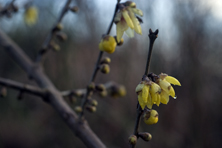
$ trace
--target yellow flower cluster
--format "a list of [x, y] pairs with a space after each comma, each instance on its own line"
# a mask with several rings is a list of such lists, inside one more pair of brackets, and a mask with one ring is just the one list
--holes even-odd
[[138, 19], [136, 16], [136, 15], [143, 16], [143, 12], [140, 10], [136, 8], [136, 4], [134, 2], [128, 1], [126, 2], [121, 4], [120, 6], [120, 10], [116, 15], [114, 19], [115, 24], [116, 22], [116, 26], [117, 42], [119, 43], [122, 37], [124, 32], [130, 37], [134, 37], [134, 31], [139, 34], [142, 35], [142, 31], [139, 20]]
[[102, 51], [104, 51], [108, 53], [113, 53], [115, 50], [117, 44], [114, 37], [108, 35], [104, 35], [99, 44], [99, 49]]
[[24, 16], [24, 20], [26, 24], [30, 26], [35, 24], [37, 22], [38, 16], [38, 9], [36, 7], [32, 6], [30, 7], [28, 7], [25, 11]]
[[143, 110], [146, 106], [150, 109], [152, 109], [153, 104], [155, 104], [158, 106], [161, 104], [159, 103], [166, 104], [169, 102], [169, 96], [173, 96], [171, 97], [176, 98], [175, 96], [175, 92], [171, 84], [181, 86], [180, 82], [175, 78], [162, 73], [161, 73], [155, 81], [155, 82], [150, 81], [152, 80], [146, 79], [145, 81], [141, 81], [140, 84], [138, 84], [136, 88], [136, 92], [138, 95], [138, 100], [140, 105]]

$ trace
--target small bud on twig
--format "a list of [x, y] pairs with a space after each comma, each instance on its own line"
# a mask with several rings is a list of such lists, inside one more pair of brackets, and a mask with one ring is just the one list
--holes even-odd
[[109, 57], [105, 57], [105, 58], [101, 60], [101, 64], [107, 64], [111, 63], [111, 59]]
[[138, 134], [140, 138], [144, 139], [143, 140], [148, 142], [149, 141], [152, 139], [152, 135], [150, 133], [146, 132], [142, 132]]
[[102, 73], [107, 74], [110, 72], [110, 68], [108, 64], [102, 64], [101, 69], [100, 69]]
[[82, 107], [81, 106], [77, 106], [74, 108], [75, 112], [80, 113], [83, 111]]
[[98, 104], [98, 102], [96, 100], [92, 99], [92, 101], [91, 99], [89, 103], [93, 106], [97, 106]]
[[88, 85], [88, 89], [92, 91], [95, 90], [95, 84], [96, 83], [92, 82]]
[[96, 112], [96, 107], [94, 106], [89, 105], [85, 108], [90, 112], [92, 113], [95, 112]]
[[103, 91], [98, 94], [102, 97], [106, 97], [108, 93], [107, 92], [106, 90]]
[[78, 12], [79, 8], [76, 6], [74, 6], [70, 8], [71, 11], [75, 13]]
[[58, 23], [53, 29], [52, 31], [54, 32], [58, 31], [61, 31], [63, 29], [63, 25], [60, 23]]
[[63, 32], [60, 32], [56, 33], [57, 40], [58, 38], [60, 41], [64, 41], [67, 40], [67, 35]]
[[100, 84], [96, 85], [96, 90], [101, 91], [102, 91], [106, 90], [105, 86], [103, 84]]
[[135, 145], [137, 142], [137, 137], [135, 135], [131, 135], [129, 138], [129, 142], [131, 145]]

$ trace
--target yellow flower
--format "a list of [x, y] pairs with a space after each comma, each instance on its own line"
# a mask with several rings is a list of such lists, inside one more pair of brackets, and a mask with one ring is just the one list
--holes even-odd
[[160, 102], [164, 104], [167, 104], [169, 101], [169, 96], [171, 96], [175, 99], [176, 99], [175, 92], [172, 86], [171, 85], [171, 84], [181, 86], [180, 82], [175, 78], [171, 76], [167, 76], [169, 75], [162, 73], [159, 75], [159, 79], [156, 80], [156, 83], [159, 84], [160, 88], [161, 86], [161, 95], [160, 93], [161, 98]]
[[152, 109], [152, 110], [147, 111], [143, 114], [144, 122], [149, 125], [156, 124], [158, 121], [158, 112], [157, 111]]
[[135, 14], [141, 16], [141, 17], [143, 16], [143, 12], [140, 10], [136, 8], [136, 4], [134, 2], [128, 1], [126, 2], [121, 4], [120, 7], [120, 11], [118, 12], [117, 13], [114, 19], [115, 24], [116, 22], [116, 26], [117, 42], [119, 43], [122, 37], [124, 32], [130, 37], [134, 37], [134, 31], [139, 34], [142, 35], [142, 32], [139, 20], [137, 18], [135, 15]]
[[113, 53], [115, 50], [117, 44], [114, 37], [107, 35], [105, 35], [101, 40], [99, 44], [99, 49], [102, 51], [106, 51], [108, 53]]
[[155, 105], [159, 106], [161, 99], [160, 95], [161, 91], [161, 90], [160, 86], [148, 79], [144, 81], [139, 82], [141, 83], [139, 84], [138, 84], [136, 88], [136, 92], [138, 95], [138, 100], [140, 105], [143, 110], [146, 106], [150, 109], [152, 108], [153, 104], [157, 104]]
[[38, 16], [38, 9], [36, 7], [32, 6], [30, 7], [28, 7], [25, 11], [24, 16], [24, 20], [26, 24], [30, 26], [35, 24], [37, 22]]

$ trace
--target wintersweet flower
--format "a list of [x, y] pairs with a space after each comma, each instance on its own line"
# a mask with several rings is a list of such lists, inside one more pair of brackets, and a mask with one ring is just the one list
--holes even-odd
[[161, 101], [161, 98], [160, 93], [161, 95], [161, 90], [160, 86], [148, 79], [144, 80], [146, 81], [141, 81], [140, 84], [138, 84], [136, 88], [136, 92], [138, 95], [138, 100], [140, 105], [143, 110], [146, 106], [150, 109], [152, 108], [153, 104], [156, 104], [158, 107]]
[[156, 82], [161, 88], [161, 95], [160, 93], [161, 98], [160, 102], [164, 104], [167, 104], [169, 101], [169, 96], [172, 96], [175, 100], [176, 98], [176, 97], [174, 89], [171, 85], [171, 84], [181, 86], [180, 82], [175, 78], [171, 76], [167, 76], [169, 75], [162, 73], [158, 76], [160, 77], [156, 80]]
[[38, 9], [36, 7], [32, 6], [30, 7], [28, 7], [25, 11], [24, 16], [24, 20], [26, 24], [30, 26], [35, 24], [37, 22], [38, 16]]
[[99, 44], [99, 49], [102, 51], [104, 51], [108, 53], [113, 53], [115, 50], [117, 44], [114, 37], [108, 35], [104, 35]]
[[134, 2], [128, 1], [124, 3], [122, 3], [119, 5], [119, 9], [121, 9], [117, 13], [114, 19], [115, 24], [116, 22], [116, 26], [117, 42], [119, 43], [122, 37], [124, 32], [130, 37], [134, 37], [134, 29], [136, 33], [142, 35], [142, 30], [140, 25], [140, 21], [136, 15], [143, 16], [143, 12], [139, 9], [136, 8], [136, 4]]

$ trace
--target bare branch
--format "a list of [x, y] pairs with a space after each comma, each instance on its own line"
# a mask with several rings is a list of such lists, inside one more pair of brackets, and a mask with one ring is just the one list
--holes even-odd
[[26, 71], [37, 83], [40, 87], [46, 89], [48, 93], [48, 98], [49, 102], [52, 106], [59, 114], [68, 125], [74, 134], [81, 139], [86, 146], [90, 148], [104, 148], [106, 147], [90, 128], [87, 122], [86, 121], [78, 120], [78, 116], [76, 114], [68, 105], [63, 99], [60, 93], [46, 76], [43, 71], [42, 71], [40, 66], [35, 66], [34, 64], [21, 49], [21, 48], [16, 45], [9, 37], [0, 30], [0, 46], [2, 46], [12, 59]]
[[18, 90], [22, 91], [23, 92], [29, 93], [37, 96], [44, 97], [42, 98], [46, 97], [46, 91], [38, 87], [33, 86], [26, 84], [20, 83], [12, 80], [1, 78], [0, 79], [0, 85], [1, 85], [12, 88]]

